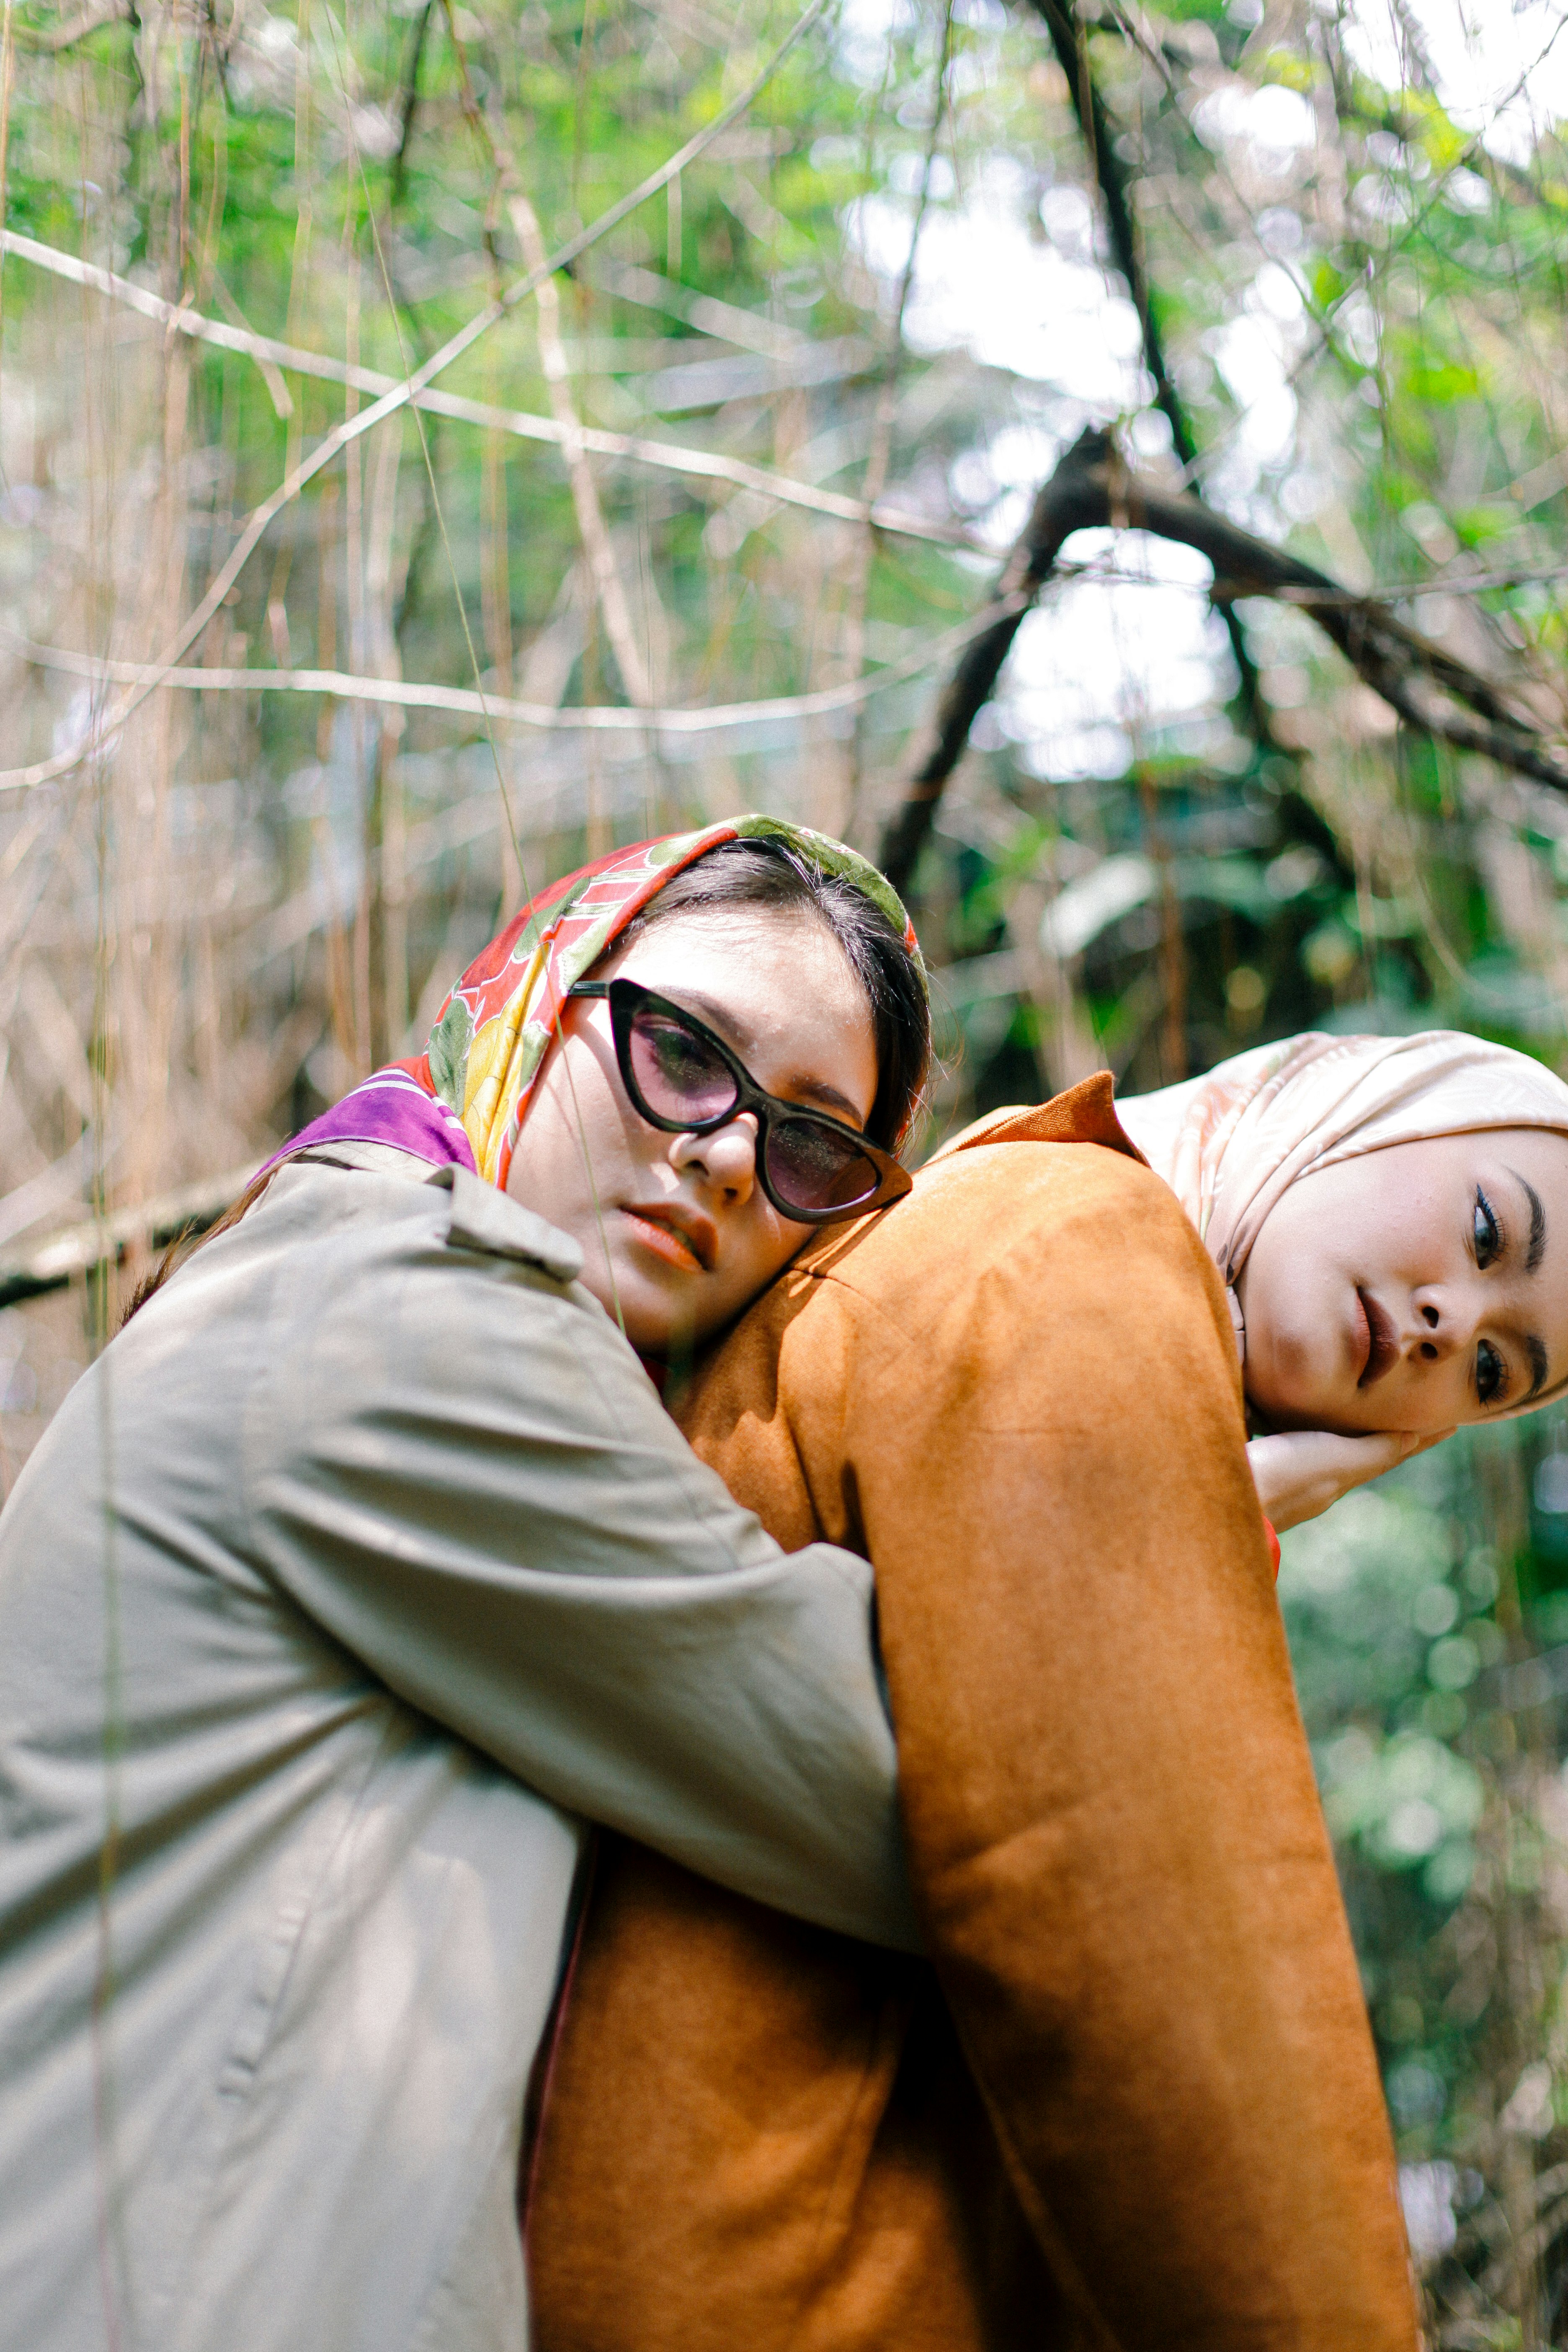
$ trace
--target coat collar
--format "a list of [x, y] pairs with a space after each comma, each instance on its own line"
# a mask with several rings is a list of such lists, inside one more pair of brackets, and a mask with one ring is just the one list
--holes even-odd
[[1119, 1150], [1147, 1165], [1144, 1155], [1126, 1134], [1116, 1114], [1113, 1098], [1114, 1082], [1110, 1073], [1100, 1070], [1041, 1105], [1006, 1108], [994, 1111], [943, 1145], [932, 1158], [933, 1162], [962, 1150], [1010, 1142], [1090, 1142]]

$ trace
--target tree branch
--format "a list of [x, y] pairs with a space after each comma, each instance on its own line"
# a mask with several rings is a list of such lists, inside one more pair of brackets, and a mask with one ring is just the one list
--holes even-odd
[[122, 0], [102, 0], [102, 5], [92, 5], [64, 26], [47, 30], [18, 25], [14, 31], [18, 45], [37, 53], [58, 56], [105, 26], [129, 20], [132, 12]]
[[1384, 602], [1346, 593], [1328, 575], [1227, 522], [1192, 493], [1173, 491], [1127, 470], [1108, 433], [1090, 429], [1068, 450], [1041, 490], [1003, 574], [998, 601], [1017, 601], [964, 649], [938, 703], [931, 744], [883, 837], [879, 860], [897, 888], [907, 889], [944, 788], [962, 755], [975, 717], [990, 698], [1022, 619], [1039, 594], [1069, 533], [1086, 528], [1135, 528], [1194, 548], [1210, 560], [1215, 574], [1212, 595], [1222, 607], [1243, 595], [1271, 596], [1308, 611], [1367, 685], [1413, 726], [1428, 735], [1568, 793], [1568, 751], [1550, 743], [1526, 708], [1510, 704], [1505, 691], [1411, 630]]
[[[737, 703], [653, 708], [617, 704], [569, 705], [537, 703], [468, 688], [330, 669], [189, 667], [103, 659], [65, 648], [0, 636], [30, 663], [97, 681], [205, 694], [282, 692], [330, 696], [335, 699], [448, 712], [500, 724], [570, 732], [660, 732], [691, 737], [746, 725], [818, 719], [856, 709], [865, 700], [942, 663], [959, 648], [987, 633], [1007, 607], [990, 603], [969, 620], [850, 680], [826, 688]], [[0, 774], [0, 792], [8, 788], [8, 779]]]
[[200, 1180], [153, 1200], [78, 1223], [0, 1260], [0, 1309], [62, 1287], [107, 1263], [119, 1263], [136, 1244], [160, 1245], [205, 1231], [242, 1193], [255, 1172], [250, 1161], [219, 1177]]
[[[1194, 472], [1198, 454], [1185, 406], [1170, 373], [1130, 198], [1130, 183], [1115, 151], [1115, 131], [1093, 79], [1082, 21], [1076, 16], [1073, 0], [1030, 0], [1030, 5], [1045, 25], [1068, 83], [1090, 167], [1098, 185], [1117, 267], [1124, 278], [1140, 325], [1145, 362], [1155, 385], [1156, 404], [1170, 424], [1176, 457], [1190, 479]], [[1252, 730], [1261, 745], [1276, 748], [1257, 669], [1237, 615], [1226, 608], [1224, 617], [1238, 674], [1242, 699]]]
[[998, 602], [1016, 601], [982, 635], [964, 649], [939, 701], [931, 744], [883, 837], [878, 861], [898, 890], [907, 887], [944, 787], [961, 758], [975, 717], [991, 696], [1024, 615], [1034, 603], [1067, 538], [1075, 530], [1106, 522], [1109, 498], [1095, 475], [1103, 467], [1110, 446], [1107, 435], [1090, 429], [1066, 454], [1036, 498], [1027, 524], [1008, 558], [998, 589]]
[[401, 205], [405, 184], [409, 152], [419, 102], [419, 79], [433, 0], [425, 0], [415, 19], [408, 40], [406, 61], [400, 83], [398, 113], [399, 135], [390, 171], [389, 199], [393, 210]]
[[1178, 461], [1186, 469], [1194, 465], [1197, 453], [1184, 406], [1170, 375], [1129, 201], [1128, 181], [1114, 150], [1115, 126], [1109, 121], [1082, 43], [1083, 27], [1072, 12], [1071, 0], [1029, 0], [1044, 23], [1067, 81], [1090, 166], [1099, 188], [1116, 264], [1125, 280], [1140, 323], [1146, 362], [1155, 385], [1157, 404], [1170, 424]]

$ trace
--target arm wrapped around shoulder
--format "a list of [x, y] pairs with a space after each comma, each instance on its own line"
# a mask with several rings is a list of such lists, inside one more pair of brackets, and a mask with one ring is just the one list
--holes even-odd
[[850, 1390], [843, 1477], [875, 1566], [913, 1884], [933, 1956], [1026, 2212], [1068, 2292], [1119, 2346], [1170, 2352], [1292, 2347], [1292, 2352], [1410, 2352], [1415, 2334], [1392, 2156], [1360, 1986], [1298, 1710], [1246, 1444], [1235, 1349], [1217, 1276], [1170, 1192], [1130, 1157], [1094, 1147], [1012, 1144], [956, 1154], [827, 1279], [842, 1286], [863, 1377]]
[[[249, 1543], [284, 1593], [392, 1691], [558, 1804], [637, 1837], [724, 1885], [837, 1929], [906, 1948], [917, 1944], [901, 1854], [893, 1743], [874, 1667], [870, 1572], [862, 1559], [816, 1542], [787, 1555], [689, 1449], [624, 1339], [595, 1300], [539, 1254], [573, 1246], [503, 1196], [461, 1175], [449, 1202], [433, 1187], [354, 1178], [350, 1218], [285, 1255], [274, 1284], [276, 1318], [250, 1410], [244, 1513]], [[266, 1242], [259, 1217], [246, 1246]], [[317, 1188], [346, 1180], [316, 1171]]]

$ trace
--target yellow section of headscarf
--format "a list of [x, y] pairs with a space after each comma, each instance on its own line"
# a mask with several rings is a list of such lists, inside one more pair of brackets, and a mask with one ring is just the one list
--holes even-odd
[[530, 1054], [521, 1035], [542, 992], [546, 957], [536, 944], [530, 958], [530, 967], [511, 1000], [477, 1032], [468, 1057], [462, 1121], [474, 1152], [479, 1173], [489, 1181], [499, 1182], [501, 1150], [523, 1088], [537, 1066], [539, 1053]]

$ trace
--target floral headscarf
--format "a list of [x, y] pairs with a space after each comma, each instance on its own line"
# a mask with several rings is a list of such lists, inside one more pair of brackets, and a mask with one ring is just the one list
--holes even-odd
[[847, 845], [803, 827], [755, 814], [626, 847], [547, 887], [476, 957], [446, 1000], [422, 1055], [379, 1070], [291, 1140], [279, 1159], [332, 1141], [384, 1141], [438, 1165], [456, 1162], [504, 1187], [521, 1121], [569, 992], [670, 877], [715, 847], [736, 839], [774, 840], [856, 887], [893, 923], [920, 964], [913, 929], [899, 897], [878, 869]]

